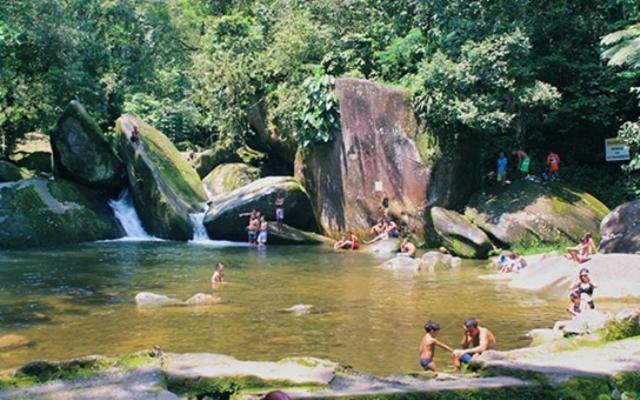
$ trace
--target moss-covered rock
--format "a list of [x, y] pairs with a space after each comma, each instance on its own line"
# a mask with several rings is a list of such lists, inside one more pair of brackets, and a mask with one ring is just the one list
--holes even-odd
[[454, 254], [462, 257], [471, 258], [485, 258], [493, 247], [491, 242], [487, 235], [481, 230], [475, 226], [464, 216], [454, 211], [436, 207], [431, 208], [431, 216], [435, 230], [440, 237], [445, 247]]
[[51, 140], [56, 176], [67, 178], [92, 188], [105, 190], [116, 193], [126, 186], [126, 176], [125, 167], [122, 161], [115, 152], [97, 124], [88, 114], [80, 103], [74, 100], [69, 103], [60, 119], [56, 130], [52, 133]]
[[15, 148], [8, 159], [20, 167], [39, 172], [52, 173], [52, 153], [49, 136], [36, 132], [31, 132], [24, 135], [24, 137], [18, 140]]
[[31, 247], [58, 244], [64, 244], [117, 238], [122, 236], [124, 232], [103, 197], [85, 188], [68, 181], [58, 180], [30, 179], [1, 185], [0, 190], [0, 248]]
[[260, 178], [260, 169], [241, 163], [229, 163], [219, 165], [215, 168], [203, 179], [203, 183], [208, 191], [209, 194], [214, 196], [226, 193], [246, 185]]
[[232, 146], [224, 143], [217, 143], [213, 148], [205, 150], [196, 156], [193, 162], [193, 165], [200, 177], [203, 178], [208, 175], [211, 171], [219, 165], [225, 163], [236, 163], [242, 161]]
[[295, 244], [334, 244], [331, 239], [318, 234], [297, 229], [285, 224], [270, 223], [268, 229], [268, 244], [294, 245]]
[[564, 185], [555, 183], [546, 185], [525, 181], [518, 181], [509, 185], [493, 188], [485, 192], [474, 194], [464, 212], [468, 219], [502, 243], [508, 245], [521, 245], [526, 246], [538, 243], [550, 243], [569, 244], [577, 242], [582, 234], [588, 232], [597, 238], [601, 219], [609, 212], [605, 205], [588, 193], [570, 188]]
[[[131, 115], [123, 115], [116, 123], [116, 131], [119, 137], [119, 152], [126, 164], [130, 188], [133, 194], [134, 204], [146, 231], [153, 235], [164, 239], [177, 240], [190, 240], [193, 236], [193, 227], [188, 214], [203, 211], [203, 204], [207, 199], [200, 178], [196, 172], [187, 162], [166, 136], [141, 120]], [[139, 140], [133, 143], [130, 138], [135, 126], [139, 133]]]
[[298, 180], [291, 177], [267, 177], [256, 181], [226, 194], [214, 197], [205, 217], [204, 222], [210, 238], [228, 240], [246, 240], [247, 218], [239, 214], [250, 212], [254, 209], [258, 210], [270, 220], [275, 219], [275, 200], [280, 192], [285, 196], [285, 220], [286, 224], [299, 229], [311, 231], [317, 231], [317, 226], [307, 193]]
[[11, 182], [32, 177], [32, 175], [29, 171], [24, 168], [19, 167], [11, 162], [0, 160], [0, 182]]

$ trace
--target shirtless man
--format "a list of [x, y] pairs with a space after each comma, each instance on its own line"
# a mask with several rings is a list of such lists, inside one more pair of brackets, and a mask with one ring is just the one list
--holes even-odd
[[268, 227], [268, 223], [266, 220], [265, 216], [262, 216], [260, 220], [259, 234], [257, 240], [258, 245], [263, 246], [267, 244]]
[[223, 263], [218, 263], [214, 272], [212, 276], [211, 281], [212, 286], [223, 283], [224, 277], [224, 269], [225, 267]]
[[422, 368], [436, 371], [436, 365], [433, 360], [435, 352], [435, 346], [438, 346], [452, 353], [453, 349], [436, 338], [439, 332], [440, 328], [439, 324], [436, 321], [428, 320], [424, 327], [426, 333], [421, 342], [419, 350], [420, 356], [420, 364]]
[[412, 258], [415, 258], [416, 254], [416, 246], [412, 243], [406, 238], [405, 238], [402, 243], [400, 249], [402, 255], [405, 255]]
[[476, 354], [478, 355], [487, 350], [492, 350], [496, 349], [496, 341], [494, 335], [489, 329], [479, 326], [477, 320], [470, 318], [466, 320], [465, 319], [463, 327], [465, 332], [461, 344], [462, 349], [457, 349], [453, 351], [453, 363], [456, 371], [459, 371], [462, 363], [468, 364]]
[[374, 243], [381, 240], [386, 240], [389, 238], [389, 234], [387, 232], [388, 225], [385, 219], [380, 219], [378, 223], [372, 227], [372, 231], [376, 236], [372, 239], [364, 242], [368, 245]]

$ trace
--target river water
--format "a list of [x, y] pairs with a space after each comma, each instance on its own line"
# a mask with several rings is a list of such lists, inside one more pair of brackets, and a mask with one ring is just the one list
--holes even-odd
[[[378, 267], [382, 261], [365, 252], [337, 253], [323, 246], [270, 247], [259, 249], [236, 245], [145, 241], [114, 241], [48, 249], [0, 252], [0, 334], [15, 333], [32, 340], [36, 345], [7, 352], [0, 351], [0, 371], [36, 359], [62, 359], [91, 354], [120, 355], [160, 345], [163, 350], [177, 352], [219, 352], [243, 359], [271, 360], [300, 355], [326, 358], [348, 364], [359, 370], [382, 374], [419, 371], [417, 352], [425, 319], [436, 319], [442, 325], [441, 338], [455, 347], [462, 336], [462, 319], [473, 315], [496, 333], [500, 349], [509, 349], [527, 345], [528, 341], [523, 335], [532, 328], [552, 325], [554, 320], [563, 317], [564, 301], [550, 301], [539, 295], [507, 288], [504, 284], [476, 279], [489, 271], [480, 264], [466, 261], [460, 269], [417, 274], [386, 270]], [[132, 300], [140, 290], [185, 299], [198, 292], [212, 293], [221, 298], [221, 304], [208, 307], [173, 307], [138, 310]], [[227, 264], [225, 286], [211, 290], [209, 282], [213, 268], [219, 260]], [[296, 304], [314, 305], [312, 314], [297, 316], [282, 311]], [[442, 366], [449, 363], [449, 358], [441, 350], [435, 360]]]

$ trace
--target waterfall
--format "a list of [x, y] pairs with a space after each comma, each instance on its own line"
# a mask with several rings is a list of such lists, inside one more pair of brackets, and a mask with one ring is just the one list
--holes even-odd
[[210, 241], [208, 234], [203, 222], [206, 213], [202, 212], [200, 213], [194, 213], [190, 214], [190, 218], [194, 229], [194, 236], [192, 242], [206, 242]]
[[155, 238], [147, 234], [143, 227], [138, 215], [133, 205], [133, 201], [128, 189], [125, 189], [116, 200], [109, 200], [109, 204], [118, 220], [126, 232], [126, 237], [123, 239], [151, 240], [155, 240]]

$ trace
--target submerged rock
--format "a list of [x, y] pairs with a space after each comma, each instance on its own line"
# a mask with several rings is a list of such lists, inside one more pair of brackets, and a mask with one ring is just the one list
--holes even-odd
[[[135, 207], [146, 231], [156, 237], [172, 240], [190, 240], [193, 236], [193, 228], [189, 214], [203, 212], [203, 205], [207, 198], [198, 175], [182, 156], [166, 136], [141, 120], [131, 115], [123, 115], [116, 123], [116, 131], [119, 136], [119, 151], [126, 163], [130, 188], [133, 195]], [[135, 126], [139, 133], [139, 140], [134, 143], [130, 138]]]
[[5, 182], [11, 182], [30, 178], [32, 175], [27, 169], [21, 168], [14, 164], [8, 161], [0, 160], [0, 183]]
[[9, 156], [9, 160], [21, 167], [37, 172], [52, 173], [52, 153], [49, 136], [38, 132], [31, 132], [24, 135], [24, 137], [17, 140], [15, 148]]
[[180, 300], [174, 299], [164, 295], [161, 295], [149, 292], [139, 292], [135, 297], [135, 302], [138, 307], [156, 307], [174, 305], [179, 305], [183, 303]]
[[260, 169], [241, 163], [228, 163], [219, 165], [215, 168], [203, 179], [203, 183], [208, 190], [208, 193], [213, 196], [227, 193], [241, 187], [251, 183], [260, 178]]
[[522, 180], [505, 186], [497, 187], [485, 192], [473, 195], [464, 214], [476, 225], [502, 243], [509, 245], [521, 244], [526, 246], [535, 243], [577, 243], [580, 237], [587, 231], [597, 237], [601, 219], [608, 213], [607, 207], [589, 193], [577, 191], [558, 183], [544, 185]]
[[30, 247], [111, 239], [123, 236], [124, 232], [114, 215], [105, 198], [83, 187], [68, 181], [60, 180], [30, 179], [0, 185], [0, 248]]
[[431, 210], [431, 216], [435, 231], [441, 238], [446, 248], [456, 255], [467, 258], [485, 258], [493, 246], [488, 236], [481, 230], [475, 226], [464, 216], [454, 211], [434, 206]]
[[97, 124], [88, 114], [80, 103], [74, 100], [69, 103], [58, 123], [57, 129], [52, 133], [51, 140], [56, 174], [92, 188], [103, 189], [116, 193], [126, 186], [126, 173], [124, 164], [115, 152]]
[[302, 304], [298, 304], [284, 310], [286, 312], [293, 314], [297, 316], [306, 315], [311, 313], [314, 307], [313, 305]]
[[25, 337], [20, 335], [9, 334], [7, 335], [0, 336], [0, 351], [8, 351], [27, 346], [33, 343]]
[[[275, 219], [275, 200], [279, 193], [283, 193], [285, 200], [285, 221], [287, 225], [299, 229], [313, 231], [317, 229], [315, 219], [307, 193], [298, 180], [291, 177], [270, 177], [260, 179], [226, 194], [212, 198], [210, 207], [205, 216], [204, 223], [210, 238], [218, 240], [229, 240], [244, 241], [248, 238], [246, 233], [247, 217], [239, 215], [250, 212], [255, 208], [260, 211], [270, 220]], [[277, 233], [272, 226], [269, 232]]]
[[188, 306], [206, 306], [215, 304], [219, 304], [222, 300], [218, 297], [215, 297], [209, 294], [197, 293], [185, 301], [184, 304]]
[[625, 203], [617, 207], [606, 216], [603, 220], [600, 227], [600, 238], [601, 236], [600, 250], [604, 253], [632, 253], [640, 254], [640, 199]]
[[384, 262], [382, 266], [387, 269], [396, 270], [416, 271], [420, 268], [421, 264], [421, 260], [412, 258], [407, 256], [397, 256], [393, 258]]

